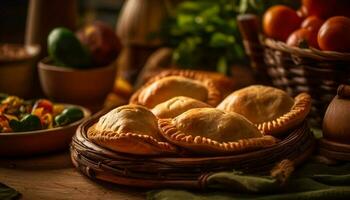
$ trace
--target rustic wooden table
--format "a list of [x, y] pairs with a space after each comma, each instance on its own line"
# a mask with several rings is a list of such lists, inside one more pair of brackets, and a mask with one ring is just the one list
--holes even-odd
[[130, 200], [134, 200], [145, 199], [146, 190], [118, 186], [106, 183], [98, 183], [94, 182], [78, 172], [72, 165], [70, 160], [69, 151], [57, 154], [23, 159], [0, 159], [0, 182], [16, 189], [23, 195], [21, 199], [30, 200], [40, 200], [59, 199], [70, 200], [77, 199], [90, 200], [107, 199]]

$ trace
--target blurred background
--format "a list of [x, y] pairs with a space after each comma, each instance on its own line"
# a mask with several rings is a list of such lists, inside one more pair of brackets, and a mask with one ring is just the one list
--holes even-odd
[[[25, 71], [17, 71], [9, 65], [16, 64], [7, 62], [7, 70], [4, 66], [2, 73], [8, 73], [10, 78], [0, 84], [0, 92], [16, 94], [23, 97], [30, 97], [45, 96], [58, 101], [70, 101], [70, 98], [62, 98], [67, 94], [74, 94], [78, 88], [72, 88], [68, 85], [65, 91], [58, 91], [63, 89], [55, 86], [64, 84], [57, 80], [60, 73], [40, 68], [40, 63], [44, 62], [48, 54], [47, 44], [49, 33], [56, 28], [64, 26], [77, 35], [81, 32], [89, 33], [88, 26], [93, 24], [96, 20], [104, 23], [118, 40], [114, 45], [108, 44], [111, 38], [105, 36], [106, 32], [98, 27], [94, 27], [95, 35], [87, 39], [78, 38], [84, 45], [93, 48], [98, 47], [107, 53], [112, 49], [115, 53], [112, 64], [116, 66], [116, 80], [112, 91], [127, 100], [134, 90], [140, 86], [150, 77], [164, 69], [174, 68], [215, 71], [230, 76], [237, 81], [239, 86], [252, 84], [257, 76], [251, 67], [251, 63], [245, 51], [237, 17], [241, 14], [253, 13], [259, 20], [267, 8], [276, 4], [284, 4], [296, 9], [300, 2], [292, 0], [143, 0], [55, 0], [48, 1], [42, 0], [0, 0], [0, 44], [40, 45], [41, 49], [40, 53]], [[81, 75], [76, 75], [71, 81], [78, 81], [81, 90], [86, 89], [91, 82], [89, 78], [83, 83]], [[78, 51], [65, 50], [61, 56], [65, 57], [80, 58], [72, 55]], [[75, 73], [66, 73], [65, 78]], [[17, 89], [27, 92], [13, 92]], [[257, 28], [260, 33], [260, 21]], [[89, 67], [100, 67], [103, 65], [97, 65]], [[66, 64], [66, 67], [77, 67]], [[40, 84], [38, 74], [41, 74]], [[61, 66], [57, 62], [53, 65]], [[98, 56], [103, 59], [107, 56]], [[95, 73], [92, 77], [97, 77]], [[260, 72], [259, 77], [263, 77]], [[33, 87], [29, 85], [33, 82]]]
[[[28, 13], [29, 0], [0, 0], [0, 26], [2, 27], [0, 31], [0, 43], [24, 43], [26, 26], [26, 22]], [[121, 8], [124, 1], [122, 0], [78, 0], [79, 23], [81, 24], [97, 19], [105, 22], [114, 27], [116, 23], [118, 14]]]

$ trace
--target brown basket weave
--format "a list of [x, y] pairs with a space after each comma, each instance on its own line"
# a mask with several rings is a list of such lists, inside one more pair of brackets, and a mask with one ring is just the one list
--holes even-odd
[[82, 173], [93, 179], [106, 181], [123, 185], [152, 188], [169, 187], [194, 188], [204, 188], [206, 184], [206, 179], [210, 173], [221, 171], [234, 169], [250, 173], [267, 173], [279, 162], [286, 159], [291, 160], [295, 166], [304, 161], [313, 152], [315, 141], [313, 135], [305, 123], [293, 131], [284, 139], [276, 145], [270, 148], [237, 155], [212, 157], [139, 157], [131, 155], [114, 152], [99, 146], [89, 141], [86, 134], [89, 127], [97, 121], [98, 117], [94, 117], [81, 125], [73, 139], [71, 147], [71, 155], [73, 163]]
[[350, 84], [350, 54], [346, 54], [334, 52], [324, 52], [314, 49], [304, 49], [287, 46], [284, 42], [279, 42], [269, 39], [264, 39], [264, 46], [265, 47], [264, 54], [267, 74], [271, 77], [273, 85], [283, 89], [293, 96], [294, 96], [301, 92], [306, 92], [310, 94], [312, 98], [312, 103], [313, 107], [310, 115], [314, 122], [313, 124], [320, 126], [324, 114], [329, 103], [336, 94], [338, 86], [341, 84]]
[[323, 51], [315, 49], [304, 49], [295, 47], [291, 47], [282, 42], [277, 41], [267, 38], [263, 39], [259, 38], [259, 18], [253, 15], [243, 15], [237, 19], [240, 26], [240, 30], [244, 39], [245, 49], [251, 60], [251, 64], [259, 76], [271, 78], [270, 83], [277, 87], [287, 91], [290, 95], [294, 96], [302, 92], [306, 92], [311, 94], [313, 107], [310, 116], [314, 125], [320, 127], [323, 116], [329, 103], [336, 94], [337, 88], [340, 84], [350, 84], [350, 53], [343, 53]]

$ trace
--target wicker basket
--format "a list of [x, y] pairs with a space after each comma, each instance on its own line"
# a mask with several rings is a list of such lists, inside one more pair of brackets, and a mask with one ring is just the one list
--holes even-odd
[[267, 74], [272, 78], [273, 85], [283, 89], [293, 96], [294, 96], [301, 92], [308, 92], [312, 97], [313, 108], [311, 113], [311, 117], [314, 121], [316, 125], [320, 125], [327, 107], [329, 103], [336, 94], [337, 89], [340, 84], [350, 84], [350, 54], [344, 54], [333, 52], [324, 52], [314, 49], [304, 49], [288, 46], [284, 43], [274, 41], [270, 39], [264, 39], [264, 45], [265, 49], [264, 54]]
[[340, 84], [350, 84], [350, 53], [327, 52], [314, 49], [304, 49], [295, 47], [291, 47], [282, 42], [277, 41], [267, 38], [259, 39], [257, 25], [259, 24], [256, 16], [244, 16], [239, 19], [240, 29], [244, 39], [245, 48], [247, 53], [251, 59], [252, 65], [262, 76], [266, 75], [270, 78], [273, 85], [286, 91], [291, 95], [294, 96], [301, 92], [306, 92], [310, 94], [312, 98], [313, 107], [310, 116], [314, 126], [320, 127], [324, 113], [329, 103], [336, 94], [337, 88]]
[[83, 123], [78, 129], [76, 134], [73, 138], [71, 149], [71, 157], [74, 165], [84, 174], [91, 178], [124, 185], [151, 188], [170, 187], [193, 188], [205, 188], [208, 175], [213, 172], [235, 169], [250, 173], [268, 173], [279, 162], [286, 159], [292, 161], [294, 165], [298, 165], [308, 158], [313, 152], [315, 141], [313, 135], [305, 123], [293, 131], [285, 138], [275, 146], [265, 149], [237, 155], [213, 157], [140, 157], [114, 152], [101, 147], [89, 141], [86, 134], [89, 127], [93, 125], [97, 120], [98, 116], [95, 117]]

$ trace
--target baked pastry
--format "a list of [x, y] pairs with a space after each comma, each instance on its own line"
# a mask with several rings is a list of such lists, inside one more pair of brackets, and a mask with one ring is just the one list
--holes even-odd
[[185, 96], [193, 98], [209, 104], [209, 105], [216, 106], [221, 100], [221, 94], [214, 85], [211, 81], [199, 81], [179, 76], [168, 76], [147, 84], [134, 93], [130, 100], [130, 104], [137, 104], [142, 105], [148, 108], [152, 108], [159, 104], [172, 98], [178, 96]]
[[244, 116], [258, 127], [264, 134], [275, 135], [281, 134], [293, 127], [301, 123], [305, 119], [311, 108], [311, 97], [305, 93], [298, 94], [293, 100], [285, 91], [279, 89], [267, 86], [258, 85], [254, 85], [236, 91], [231, 94], [222, 101], [217, 107], [219, 109], [228, 112], [233, 112], [238, 113]]
[[187, 111], [184, 113], [172, 119], [159, 119], [158, 124], [162, 134], [169, 142], [184, 148], [190, 151], [202, 154], [228, 154], [239, 153], [254, 150], [274, 145], [278, 140], [271, 136], [264, 136], [254, 125], [241, 115], [234, 113], [229, 113], [213, 108], [196, 108]]
[[150, 110], [144, 107], [136, 105], [124, 105], [126, 106], [121, 106], [111, 111], [100, 118], [98, 122], [88, 129], [87, 137], [92, 141], [104, 147], [118, 152], [142, 155], [152, 155], [167, 154], [176, 152], [176, 148], [165, 141], [161, 135], [160, 135], [157, 123], [157, 119]]
[[198, 70], [178, 69], [168, 69], [162, 71], [154, 77], [149, 80], [152, 82], [168, 76], [180, 76], [196, 80], [202, 81], [211, 80], [218, 89], [222, 94], [223, 97], [228, 95], [229, 94], [233, 91], [237, 89], [238, 85], [234, 80], [222, 74], [215, 72], [202, 71]]
[[190, 109], [196, 108], [200, 108], [211, 107], [211, 106], [205, 103], [195, 99], [188, 97], [180, 96], [178, 96], [159, 104], [152, 109], [152, 112], [159, 118], [173, 118], [177, 116]]

